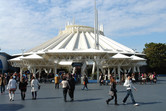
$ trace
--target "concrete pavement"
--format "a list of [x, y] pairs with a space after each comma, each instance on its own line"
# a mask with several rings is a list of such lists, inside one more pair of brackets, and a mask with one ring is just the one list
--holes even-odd
[[117, 85], [118, 94], [118, 100], [119, 106], [115, 106], [114, 104], [114, 100], [109, 103], [111, 104], [107, 105], [105, 101], [109, 97], [108, 94], [109, 86], [99, 86], [99, 84], [88, 84], [89, 89], [88, 91], [82, 90], [81, 91], [82, 85], [76, 85], [75, 95], [75, 99], [74, 102], [69, 102], [70, 98], [67, 95], [68, 102], [64, 103], [63, 98], [62, 89], [56, 89], [54, 88], [54, 84], [41, 84], [41, 88], [38, 92], [38, 95], [37, 100], [32, 100], [30, 88], [29, 86], [28, 89], [26, 93], [26, 99], [23, 101], [21, 100], [20, 91], [17, 89], [15, 96], [15, 101], [10, 102], [9, 99], [7, 91], [4, 95], [0, 95], [0, 111], [112, 111], [110, 110], [119, 111], [148, 111], [146, 110], [153, 111], [157, 111], [157, 110], [161, 111], [165, 110], [166, 106], [166, 98], [165, 94], [166, 90], [166, 77], [158, 77], [159, 80], [157, 84], [149, 84], [145, 85], [135, 84], [137, 91], [133, 91], [134, 97], [136, 101], [141, 105], [139, 106], [133, 106], [133, 105], [130, 98], [130, 96], [127, 101], [128, 105], [123, 105], [122, 102], [123, 98], [125, 97], [126, 93], [125, 87], [121, 85]]

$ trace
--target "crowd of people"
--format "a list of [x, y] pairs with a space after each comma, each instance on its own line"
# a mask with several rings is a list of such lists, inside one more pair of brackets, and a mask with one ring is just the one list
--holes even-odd
[[[74, 101], [74, 95], [75, 85], [77, 81], [75, 77], [75, 74], [72, 74], [68, 73], [66, 74], [62, 74], [60, 77], [57, 73], [55, 76], [55, 89], [58, 88], [59, 88], [59, 84], [61, 84], [63, 89], [63, 94], [65, 103], [67, 100], [66, 101], [67, 98], [67, 92], [69, 94], [71, 101], [70, 99], [71, 102]], [[88, 79], [86, 75], [84, 75], [83, 80], [83, 86], [82, 90], [86, 89], [87, 91], [88, 89], [88, 85], [87, 87], [88, 81]], [[60, 80], [60, 79], [62, 79], [61, 83]]]
[[[0, 82], [1, 90], [1, 94], [2, 96], [5, 92], [5, 85], [6, 87], [6, 88], [9, 92], [9, 101], [14, 101], [15, 91], [17, 90], [17, 86], [18, 87], [21, 93], [21, 99], [24, 100], [25, 100], [26, 93], [28, 82], [29, 82], [28, 79], [27, 75], [24, 74], [21, 79], [20, 81], [20, 75], [16, 73], [12, 74], [8, 73], [9, 74], [0, 74]], [[40, 86], [40, 85], [37, 79], [33, 76], [32, 77], [30, 81], [32, 95], [32, 99], [36, 99], [37, 96], [37, 92]]]
[[[40, 88], [40, 82], [37, 78], [32, 75], [30, 81], [27, 74], [23, 74], [21, 80], [20, 79], [20, 75], [16, 73], [12, 74], [8, 74], [10, 73], [6, 74], [0, 74], [0, 79], [1, 93], [2, 95], [5, 91], [5, 85], [6, 87], [6, 88], [9, 92], [9, 99], [10, 101], [14, 101], [15, 92], [17, 88], [17, 86], [19, 86], [18, 89], [19, 88], [22, 100], [25, 100], [27, 88], [27, 86], [30, 82], [32, 96], [32, 100], [36, 100], [37, 96], [37, 93]], [[126, 87], [126, 91], [127, 93], [123, 100], [123, 104], [126, 104], [126, 102], [129, 96], [131, 96], [131, 99], [134, 105], [138, 107], [138, 103], [135, 102], [134, 97], [132, 93], [132, 87], [135, 91], [136, 89], [132, 83], [140, 82], [140, 84], [145, 84], [148, 82], [153, 83], [151, 82], [156, 83], [157, 81], [157, 77], [156, 73], [147, 73], [149, 74], [144, 73], [140, 73], [136, 75], [137, 74], [131, 73], [133, 74], [125, 74], [123, 75], [121, 80], [124, 84], [122, 85]], [[75, 87], [76, 83], [78, 80], [75, 75], [75, 74], [66, 73], [65, 75], [65, 73], [60, 75], [58, 74], [56, 74], [54, 78], [55, 88], [55, 89], [59, 89], [59, 85], [61, 85], [63, 90], [63, 95], [65, 103], [67, 100], [67, 92], [69, 95], [71, 103], [73, 100], [74, 102], [74, 95]], [[104, 85], [110, 85], [110, 89], [109, 94], [111, 97], [106, 100], [106, 103], [109, 104], [109, 102], [115, 98], [115, 105], [119, 105], [117, 101], [117, 91], [116, 87], [117, 83], [116, 79], [117, 78], [112, 75], [108, 79], [108, 75], [104, 75], [102, 73], [99, 77], [99, 83], [101, 86]], [[82, 83], [83, 85], [82, 90], [87, 90], [88, 92], [88, 78], [85, 74], [82, 79]], [[124, 78], [125, 76], [125, 80]]]
[[[131, 79], [133, 83], [137, 83], [144, 84], [151, 83], [149, 84], [156, 83], [157, 81], [157, 75], [154, 71], [153, 73], [131, 73], [130, 76], [131, 74]], [[109, 83], [111, 79], [110, 80], [107, 78], [113, 77], [111, 76], [116, 77], [113, 79], [115, 79], [117, 83], [121, 84], [124, 83], [128, 74], [127, 73], [125, 74], [121, 74], [121, 78], [119, 80], [118, 74], [114, 75], [115, 74], [110, 74], [110, 77], [108, 77], [108, 74], [103, 74], [101, 73], [99, 77], [99, 80], [100, 86], [104, 85], [108, 85], [108, 83]]]

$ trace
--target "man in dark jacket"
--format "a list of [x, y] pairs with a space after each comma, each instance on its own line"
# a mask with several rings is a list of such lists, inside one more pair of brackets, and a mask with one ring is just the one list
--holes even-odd
[[72, 102], [74, 100], [74, 96], [75, 84], [75, 80], [72, 75], [69, 75], [69, 81], [68, 79], [69, 85], [69, 95], [71, 99]]

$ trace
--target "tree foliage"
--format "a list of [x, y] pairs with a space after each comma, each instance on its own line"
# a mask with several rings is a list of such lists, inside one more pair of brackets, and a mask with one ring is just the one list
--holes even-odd
[[164, 70], [160, 68], [165, 68], [166, 70], [166, 44], [158, 43], [152, 43], [154, 42], [146, 44], [145, 45], [145, 49], [144, 47], [143, 53], [144, 53], [146, 54], [147, 64], [150, 68], [161, 70]]

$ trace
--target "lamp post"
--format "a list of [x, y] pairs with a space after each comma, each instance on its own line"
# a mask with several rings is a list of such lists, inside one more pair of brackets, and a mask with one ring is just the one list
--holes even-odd
[[21, 49], [22, 55], [23, 56], [25, 49]]
[[135, 54], [137, 49], [132, 49], [134, 52], [134, 56]]
[[[20, 67], [20, 82], [22, 79], [23, 67]], [[25, 49], [21, 49], [22, 53], [22, 57], [23, 56], [24, 52]]]

